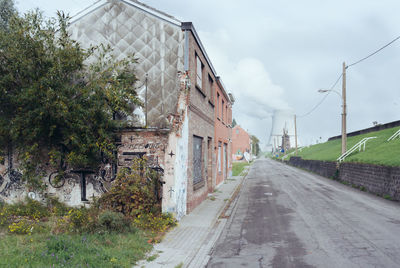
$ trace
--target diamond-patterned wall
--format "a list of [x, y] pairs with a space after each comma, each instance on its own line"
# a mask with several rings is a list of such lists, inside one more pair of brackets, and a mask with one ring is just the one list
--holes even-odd
[[[76, 21], [71, 26], [72, 38], [80, 42], [85, 47], [102, 43], [111, 45], [117, 58], [121, 59], [130, 53], [134, 52], [139, 61], [136, 67], [136, 72], [140, 81], [137, 86], [140, 87], [139, 94], [144, 101], [145, 97], [145, 87], [141, 85], [145, 82], [145, 74], [148, 74], [147, 92], [148, 106], [148, 127], [166, 127], [166, 118], [169, 113], [175, 113], [179, 87], [177, 72], [183, 70], [184, 35], [180, 27], [150, 14], [135, 7], [119, 1], [111, 1]], [[140, 126], [139, 119], [132, 125]]]

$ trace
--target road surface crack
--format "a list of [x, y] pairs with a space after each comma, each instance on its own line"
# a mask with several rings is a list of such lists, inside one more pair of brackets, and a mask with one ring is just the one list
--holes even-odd
[[258, 259], [259, 265], [260, 268], [263, 268], [262, 262], [264, 258], [262, 255], [261, 258]]

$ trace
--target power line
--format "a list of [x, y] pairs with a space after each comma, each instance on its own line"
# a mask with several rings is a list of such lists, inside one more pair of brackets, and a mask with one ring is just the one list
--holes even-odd
[[345, 67], [347, 68], [353, 66], [371, 57], [387, 47], [399, 39], [400, 39], [400, 36], [397, 37], [390, 42], [385, 45], [374, 52], [363, 58], [353, 63], [348, 65], [348, 66]]
[[335, 82], [330, 88], [327, 94], [322, 98], [320, 102], [315, 105], [310, 111], [303, 115], [297, 117], [300, 118], [307, 116], [316, 110], [325, 100], [326, 99], [333, 89], [337, 84], [339, 82], [343, 75], [343, 73], [342, 73]]
[[[397, 37], [382, 47], [370, 54], [361, 59], [346, 66], [346, 70], [349, 67], [353, 66], [373, 56], [381, 51], [395, 42], [400, 39], [400, 36]], [[310, 114], [314, 111], [324, 102], [327, 97], [343, 76], [343, 72], [338, 78], [330, 89], [329, 88], [328, 94], [325, 95], [321, 100], [321, 101], [316, 104], [310, 111], [303, 115], [297, 117], [300, 118], [304, 117]]]

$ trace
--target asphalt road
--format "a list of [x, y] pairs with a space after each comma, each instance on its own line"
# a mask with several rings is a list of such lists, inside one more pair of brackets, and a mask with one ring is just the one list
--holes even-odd
[[400, 267], [400, 203], [386, 200], [339, 183], [286, 165], [269, 159], [259, 159], [253, 164], [241, 190], [225, 228], [214, 247], [207, 267], [347, 267]]

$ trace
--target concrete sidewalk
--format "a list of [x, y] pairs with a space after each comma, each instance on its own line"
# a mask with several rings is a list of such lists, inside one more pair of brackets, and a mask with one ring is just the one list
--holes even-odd
[[148, 256], [158, 254], [157, 258], [151, 262], [144, 260], [138, 263], [135, 267], [142, 267], [151, 268], [166, 267], [170, 268], [179, 267], [204, 267], [207, 263], [209, 259], [209, 253], [221, 233], [229, 215], [233, 203], [234, 203], [236, 195], [244, 178], [243, 176], [231, 177], [221, 184], [214, 193], [210, 194], [208, 198], [204, 201], [189, 214], [182, 218], [177, 227], [170, 231], [159, 244], [155, 245], [153, 250]]

